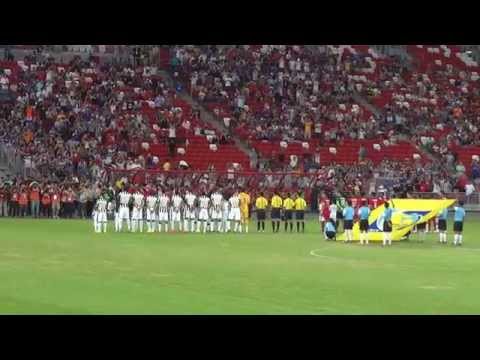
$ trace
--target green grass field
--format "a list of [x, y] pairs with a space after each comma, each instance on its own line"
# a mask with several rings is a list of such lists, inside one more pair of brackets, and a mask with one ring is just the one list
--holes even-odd
[[258, 234], [254, 231], [248, 234], [118, 234], [113, 232], [111, 223], [108, 234], [94, 234], [91, 221], [57, 220], [0, 219], [0, 313], [5, 314], [476, 314], [480, 313], [480, 242], [475, 236], [480, 230], [479, 221], [471, 216], [466, 224], [463, 247], [452, 247], [453, 236], [449, 234], [449, 245], [439, 245], [437, 234], [427, 236], [425, 243], [417, 243], [415, 237], [409, 242], [396, 243], [389, 249], [375, 244], [365, 247], [323, 241], [316, 222], [307, 223], [307, 234], [271, 233]]

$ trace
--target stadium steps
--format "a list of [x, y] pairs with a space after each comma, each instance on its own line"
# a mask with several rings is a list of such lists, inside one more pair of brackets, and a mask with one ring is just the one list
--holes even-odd
[[[187, 103], [193, 108], [195, 107], [200, 109], [200, 116], [201, 120], [211, 125], [217, 131], [222, 134], [228, 134], [229, 130], [225, 126], [218, 118], [214, 116], [212, 112], [206, 109], [206, 107], [201, 104], [184, 91], [178, 94], [180, 99], [184, 100]], [[251, 160], [254, 154], [252, 149], [242, 140], [235, 136], [232, 136], [236, 148], [238, 153], [246, 155]], [[167, 71], [162, 70], [158, 72], [168, 83], [173, 84], [173, 80], [170, 75]]]

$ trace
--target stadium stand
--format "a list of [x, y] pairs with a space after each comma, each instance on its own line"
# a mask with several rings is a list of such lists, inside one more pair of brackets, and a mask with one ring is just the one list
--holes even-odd
[[[397, 56], [385, 56], [367, 45], [339, 45], [317, 46], [287, 45], [213, 46], [176, 45], [154, 48], [157, 60], [152, 66], [121, 63], [108, 63], [96, 56], [84, 57], [77, 56], [67, 63], [59, 63], [38, 47], [17, 46], [33, 54], [13, 61], [10, 54], [0, 65], [0, 138], [3, 145], [23, 160], [23, 177], [11, 181], [23, 185], [34, 180], [41, 183], [84, 184], [93, 187], [106, 180], [114, 181], [121, 177], [137, 183], [153, 181], [158, 174], [167, 178], [190, 178], [196, 183], [237, 180], [255, 187], [267, 184], [288, 189], [318, 187], [353, 192], [369, 192], [377, 189], [371, 181], [395, 176], [395, 183], [414, 191], [464, 191], [469, 182], [479, 185], [479, 70], [478, 64], [459, 46], [408, 45], [404, 47], [413, 62], [409, 63]], [[228, 129], [226, 135], [200, 117], [199, 109], [182, 98], [183, 89]], [[112, 54], [119, 50], [112, 46], [84, 45], [69, 51]], [[234, 138], [251, 147], [259, 160], [255, 167], [248, 155], [235, 145]]]

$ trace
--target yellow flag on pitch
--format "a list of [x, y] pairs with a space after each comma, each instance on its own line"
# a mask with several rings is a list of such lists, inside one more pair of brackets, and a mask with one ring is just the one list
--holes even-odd
[[[449, 207], [454, 204], [455, 200], [451, 199], [390, 199], [389, 204], [393, 211], [392, 218], [392, 230], [391, 237], [393, 241], [400, 241], [417, 224], [423, 223], [435, 217], [444, 209]], [[371, 241], [379, 241], [383, 240], [383, 225], [385, 208], [383, 204], [371, 212], [368, 220], [369, 228], [368, 239]], [[360, 241], [359, 221], [356, 221], [353, 227], [353, 240]], [[337, 240], [342, 241], [346, 239], [345, 232], [337, 237]]]

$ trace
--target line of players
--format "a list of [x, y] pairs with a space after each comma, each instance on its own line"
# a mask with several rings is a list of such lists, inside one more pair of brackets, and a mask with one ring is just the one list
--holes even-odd
[[160, 191], [156, 194], [150, 193], [146, 195], [139, 189], [132, 192], [122, 191], [117, 193], [111, 202], [106, 194], [102, 195], [97, 201], [93, 216], [95, 232], [107, 232], [108, 212], [113, 212], [115, 231], [120, 233], [124, 228], [124, 223], [129, 232], [143, 232], [145, 220], [148, 233], [173, 231], [200, 232], [214, 231], [219, 232], [248, 232], [250, 197], [245, 191], [237, 192], [227, 199], [220, 191], [213, 192], [209, 197], [205, 192], [199, 196], [188, 190], [183, 195], [178, 190], [171, 193]]

